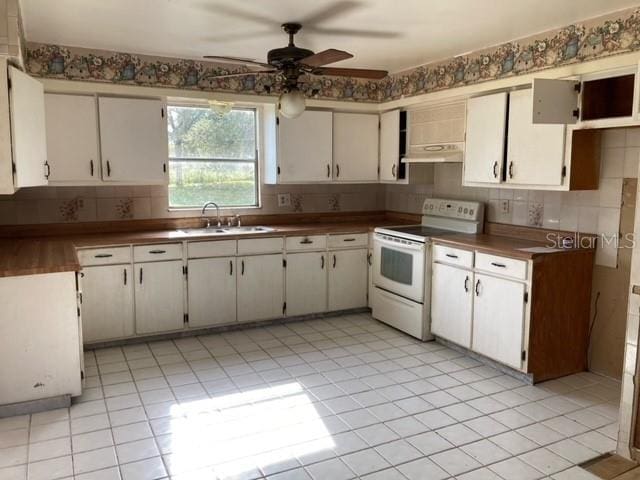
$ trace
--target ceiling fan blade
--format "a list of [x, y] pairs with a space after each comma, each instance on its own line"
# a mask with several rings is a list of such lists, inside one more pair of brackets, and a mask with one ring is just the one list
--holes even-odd
[[210, 60], [217, 61], [224, 63], [237, 64], [241, 65], [254, 66], [259, 66], [265, 68], [272, 68], [272, 66], [266, 63], [255, 61], [257, 60], [246, 58], [241, 57], [225, 56], [205, 55], [203, 58]]
[[321, 34], [339, 36], [341, 36], [371, 38], [381, 38], [386, 39], [397, 38], [401, 36], [399, 33], [395, 32], [370, 30], [347, 29], [335, 28], [326, 28], [309, 25], [305, 27], [306, 32]]
[[250, 21], [264, 25], [265, 24], [279, 26], [281, 22], [275, 19], [251, 11], [233, 7], [228, 5], [223, 2], [218, 2], [213, 4], [209, 1], [202, 1], [197, 6], [202, 9], [211, 12], [217, 16], [226, 15]]
[[300, 22], [306, 30], [306, 25], [309, 25], [326, 21], [343, 15], [352, 10], [356, 9], [361, 6], [361, 3], [353, 0], [344, 0], [342, 1], [337, 1], [323, 8], [319, 9], [303, 18], [298, 21]]
[[314, 67], [319, 67], [328, 64], [334, 63], [343, 60], [348, 59], [353, 57], [353, 55], [345, 51], [334, 49], [327, 49], [305, 58], [300, 61], [303, 65]]
[[277, 70], [262, 70], [258, 71], [250, 71], [238, 73], [234, 73], [215, 75], [210, 76], [213, 78], [225, 78], [238, 77], [250, 75], [263, 74], [277, 73]]
[[389, 72], [382, 70], [347, 68], [333, 68], [329, 67], [327, 68], [319, 68], [314, 70], [312, 74], [318, 75], [341, 76], [372, 79], [381, 79], [387, 76]]

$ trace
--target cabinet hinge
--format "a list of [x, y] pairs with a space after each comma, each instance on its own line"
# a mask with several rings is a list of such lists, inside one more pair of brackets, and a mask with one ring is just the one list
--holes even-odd
[[529, 296], [528, 292], [525, 292], [524, 295], [524, 303], [528, 303]]
[[285, 259], [283, 259], [283, 268], [286, 268], [287, 266], [287, 260]]
[[165, 110], [163, 106], [161, 109], [161, 117], [164, 118], [165, 116]]
[[577, 119], [579, 119], [580, 114], [580, 110], [581, 109], [577, 108], [572, 111], [572, 116], [576, 118]]
[[84, 371], [81, 370], [80, 375], [81, 380], [84, 380], [85, 376]]
[[566, 166], [565, 166], [562, 167], [561, 175], [564, 179], [565, 176], [566, 178], [567, 172]]
[[16, 172], [16, 166], [15, 162], [12, 162], [12, 172], [15, 176]]
[[280, 175], [281, 171], [280, 166], [277, 166], [277, 175]]
[[182, 269], [184, 275], [188, 275], [188, 266], [183, 266]]
[[166, 173], [167, 171], [166, 163], [163, 163], [163, 173]]
[[581, 86], [582, 86], [581, 82], [576, 82], [578, 83], [574, 84], [574, 91], [576, 91], [578, 93], [582, 92], [581, 91]]
[[521, 353], [521, 360], [524, 361], [526, 360], [526, 352], [524, 349]]
[[187, 313], [186, 312], [183, 316], [183, 323], [188, 323], [189, 319], [189, 317]]
[[10, 77], [9, 76], [7, 80], [8, 88], [9, 89], [13, 88], [12, 87], [12, 81]]
[[81, 312], [80, 307], [77, 307], [77, 315], [79, 319], [81, 316]]
[[280, 122], [279, 117], [276, 117], [276, 125], [279, 125]]
[[287, 305], [285, 301], [283, 304], [283, 307], [282, 312], [284, 316], [286, 313], [286, 309]]

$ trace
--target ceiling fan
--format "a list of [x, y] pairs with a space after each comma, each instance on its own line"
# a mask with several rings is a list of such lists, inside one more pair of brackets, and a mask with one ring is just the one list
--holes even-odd
[[259, 70], [251, 70], [239, 73], [222, 74], [217, 77], [234, 77], [250, 75], [258, 73], [273, 73], [281, 75], [283, 79], [282, 89], [284, 93], [279, 98], [279, 111], [288, 118], [295, 118], [303, 113], [305, 106], [305, 98], [299, 87], [299, 77], [305, 74], [318, 75], [344, 76], [371, 79], [382, 79], [389, 73], [383, 70], [325, 67], [330, 64], [354, 57], [350, 52], [334, 49], [329, 49], [316, 53], [308, 49], [297, 47], [294, 43], [294, 37], [303, 26], [299, 23], [283, 23], [282, 28], [289, 37], [289, 44], [285, 47], [272, 49], [268, 52], [266, 63], [246, 58], [208, 55], [203, 57], [212, 60], [242, 65], [252, 68], [260, 66]]

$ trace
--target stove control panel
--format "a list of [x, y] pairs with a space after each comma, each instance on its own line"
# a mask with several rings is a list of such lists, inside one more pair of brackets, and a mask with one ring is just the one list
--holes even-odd
[[440, 199], [426, 199], [422, 208], [423, 215], [434, 216], [465, 220], [478, 222], [483, 220], [484, 209], [484, 205], [479, 202]]

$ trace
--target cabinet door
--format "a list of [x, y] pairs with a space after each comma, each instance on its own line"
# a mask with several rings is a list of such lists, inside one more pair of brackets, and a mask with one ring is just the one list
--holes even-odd
[[533, 124], [531, 119], [533, 107], [532, 89], [518, 90], [511, 93], [509, 99], [509, 110], [507, 150], [507, 183], [523, 185], [561, 185], [563, 180], [562, 169], [564, 162], [564, 155], [566, 127], [560, 124]]
[[195, 327], [230, 323], [236, 321], [236, 261], [234, 257], [224, 257], [222, 258], [211, 258], [192, 260], [188, 260], [188, 299], [189, 327]]
[[400, 152], [400, 110], [394, 110], [380, 114], [380, 171], [379, 178], [383, 181], [395, 181], [397, 177]]
[[342, 182], [377, 181], [378, 176], [379, 146], [379, 116], [368, 114], [342, 113], [333, 113], [333, 179]]
[[525, 285], [521, 283], [480, 274], [475, 274], [474, 291], [472, 350], [512, 367], [520, 369], [523, 346], [524, 320], [525, 305], [524, 301]]
[[168, 145], [166, 120], [162, 101], [153, 99], [140, 99], [101, 97], [99, 101], [100, 136], [101, 144], [103, 181], [139, 183], [164, 183], [166, 166], [168, 159]]
[[471, 348], [471, 327], [473, 296], [473, 273], [469, 271], [434, 262], [432, 276], [431, 311], [431, 333], [467, 348]]
[[47, 149], [48, 161], [51, 167], [49, 181], [60, 182], [91, 182], [100, 179], [98, 144], [97, 108], [95, 97], [90, 96], [55, 94], [45, 94], [45, 101]]
[[500, 183], [504, 161], [504, 151], [506, 130], [508, 94], [504, 92], [496, 94], [470, 98], [467, 104], [466, 135], [464, 167], [463, 183]]
[[580, 116], [575, 114], [579, 111], [579, 90], [580, 82], [575, 80], [539, 79], [533, 79], [533, 100], [535, 107], [530, 113], [530, 118], [534, 124], [576, 124]]
[[373, 279], [373, 249], [369, 249], [367, 255], [368, 282], [367, 301], [367, 305], [370, 309], [372, 306], [372, 302], [374, 286]]
[[100, 341], [130, 336], [134, 335], [133, 275], [131, 265], [115, 265], [111, 266], [104, 266], [84, 267], [82, 271], [82, 322], [83, 338], [85, 342]]
[[279, 117], [278, 130], [278, 156], [279, 182], [296, 182], [329, 181], [331, 177], [332, 153], [332, 112], [307, 110], [300, 117], [293, 119]]
[[148, 262], [135, 264], [135, 287], [136, 333], [141, 334], [176, 330], [184, 328], [184, 278], [181, 260], [161, 262]]
[[287, 315], [292, 316], [323, 312], [327, 310], [327, 261], [325, 252], [311, 252], [307, 253], [287, 254], [286, 281], [286, 289]]
[[329, 300], [328, 309], [332, 311], [363, 307], [367, 306], [367, 300], [366, 295], [368, 287], [367, 272], [367, 249], [356, 249], [354, 250], [335, 251], [329, 252]]
[[269, 255], [247, 256], [238, 258], [237, 302], [237, 314], [239, 322], [274, 318], [283, 316], [284, 304], [284, 277], [283, 256], [279, 254]]
[[11, 137], [13, 161], [15, 166], [14, 182], [16, 187], [25, 187], [47, 185], [50, 168], [47, 159], [44, 92], [42, 83], [14, 67], [8, 66], [8, 72], [11, 83], [10, 94]]

